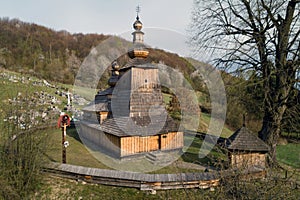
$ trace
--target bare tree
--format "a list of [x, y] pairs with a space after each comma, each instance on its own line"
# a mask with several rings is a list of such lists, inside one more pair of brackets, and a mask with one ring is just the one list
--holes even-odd
[[215, 60], [220, 67], [224, 67], [232, 71], [239, 72], [251, 69], [260, 76], [264, 89], [264, 98], [263, 107], [264, 111], [263, 124], [258, 136], [270, 145], [270, 155], [271, 161], [276, 161], [276, 146], [281, 130], [283, 116], [288, 108], [288, 104], [294, 93], [293, 91], [299, 81], [300, 47], [300, 0], [294, 0], [195, 0], [195, 9], [193, 13], [193, 28], [192, 43], [196, 45], [198, 49], [202, 51], [204, 49], [213, 53]]

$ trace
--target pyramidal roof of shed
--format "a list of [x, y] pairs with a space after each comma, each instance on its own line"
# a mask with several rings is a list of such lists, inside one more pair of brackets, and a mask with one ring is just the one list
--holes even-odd
[[230, 150], [248, 151], [265, 152], [269, 151], [269, 148], [267, 144], [265, 143], [252, 132], [247, 128], [243, 126], [243, 127], [239, 129], [230, 136], [226, 141], [226, 147]]

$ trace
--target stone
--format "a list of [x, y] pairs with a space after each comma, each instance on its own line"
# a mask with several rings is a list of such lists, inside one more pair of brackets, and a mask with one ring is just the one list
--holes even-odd
[[156, 195], [157, 191], [156, 193], [156, 190], [150, 190], [150, 194], [155, 195]]

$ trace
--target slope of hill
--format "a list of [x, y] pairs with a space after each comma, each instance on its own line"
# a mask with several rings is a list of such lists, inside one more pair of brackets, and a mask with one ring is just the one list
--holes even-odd
[[65, 83], [72, 83], [74, 76], [82, 61], [88, 54], [91, 48], [108, 37], [101, 34], [71, 34], [66, 31], [55, 31], [51, 29], [31, 23], [26, 23], [16, 19], [1, 18], [0, 21], [0, 66], [11, 70], [34, 75], [48, 80], [52, 80]]

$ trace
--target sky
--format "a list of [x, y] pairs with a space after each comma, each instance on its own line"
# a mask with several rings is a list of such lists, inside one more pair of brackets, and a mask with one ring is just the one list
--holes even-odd
[[138, 4], [141, 7], [140, 18], [144, 26], [143, 30], [145, 33], [145, 42], [151, 46], [164, 49], [185, 56], [189, 56], [190, 52], [187, 42], [187, 34], [190, 22], [193, 0], [50, 0], [0, 0], [0, 17], [18, 18], [22, 21], [39, 24], [58, 31], [63, 30], [73, 33], [91, 33], [119, 35], [131, 41], [132, 24], [135, 20], [136, 14], [136, 8]]

